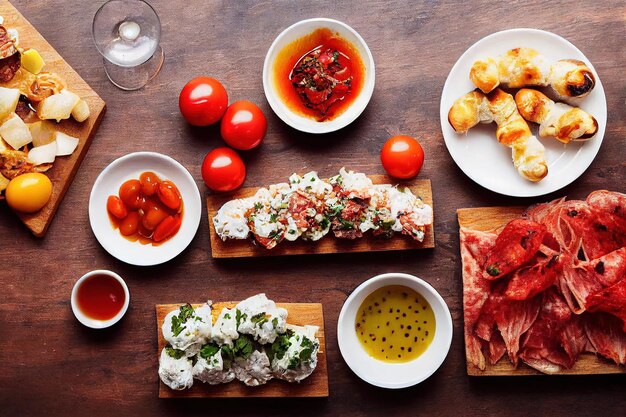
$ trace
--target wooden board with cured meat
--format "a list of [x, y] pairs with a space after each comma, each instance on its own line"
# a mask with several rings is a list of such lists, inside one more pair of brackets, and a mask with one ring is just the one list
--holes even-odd
[[[525, 211], [526, 207], [488, 207], [484, 208], [464, 208], [457, 210], [459, 226], [463, 229], [474, 231], [499, 233], [505, 224], [512, 220], [520, 217]], [[506, 376], [539, 375], [544, 374], [521, 362], [515, 367], [505, 356], [493, 365], [487, 359], [485, 369], [482, 370], [470, 361], [469, 333], [472, 329], [468, 327], [468, 306], [472, 303], [468, 298], [472, 297], [469, 279], [464, 265], [463, 277], [464, 293], [464, 309], [466, 326], [464, 326], [467, 357], [467, 374], [473, 376]], [[587, 352], [580, 355], [572, 367], [568, 369], [561, 369], [553, 374], [567, 375], [612, 374], [626, 373], [626, 368], [596, 354]]]
[[[349, 253], [383, 251], [435, 248], [434, 231], [432, 225], [427, 227], [423, 243], [404, 235], [396, 234], [388, 239], [374, 237], [368, 234], [354, 240], [339, 239], [329, 235], [315, 242], [300, 240], [292, 242], [285, 242], [271, 250], [255, 245], [249, 240], [234, 240], [222, 241], [216, 233], [212, 219], [223, 204], [233, 199], [249, 197], [253, 195], [259, 188], [243, 188], [232, 193], [224, 194], [212, 194], [207, 197], [208, 219], [210, 231], [211, 249], [213, 258], [232, 258], [310, 254]], [[433, 207], [432, 189], [430, 180], [417, 180], [406, 183], [400, 183], [401, 186], [406, 186], [417, 196], [421, 197], [425, 203]], [[392, 178], [382, 175], [369, 176], [374, 184], [396, 184]]]
[[[316, 303], [277, 303], [278, 307], [286, 308], [289, 314], [288, 323], [295, 325], [313, 325], [319, 327], [317, 337], [320, 343], [317, 367], [309, 377], [299, 383], [290, 383], [279, 380], [270, 380], [267, 384], [255, 387], [250, 387], [236, 381], [220, 385], [209, 385], [196, 381], [191, 389], [179, 391], [172, 390], [159, 380], [159, 398], [230, 398], [253, 397], [328, 397], [329, 393], [325, 338], [324, 321], [322, 304]], [[181, 304], [162, 304], [156, 306], [156, 310], [158, 341], [158, 348], [157, 357], [167, 343], [163, 337], [161, 329], [165, 316], [171, 311], [178, 308]], [[212, 314], [215, 320], [223, 308], [233, 308], [238, 302], [219, 302], [213, 304]], [[200, 305], [192, 305], [196, 308]]]
[[66, 82], [69, 89], [87, 102], [91, 113], [89, 118], [80, 124], [72, 119], [64, 120], [56, 125], [56, 129], [79, 139], [79, 145], [72, 155], [57, 158], [53, 166], [46, 174], [51, 180], [53, 187], [52, 195], [47, 205], [34, 214], [18, 213], [21, 220], [35, 236], [42, 237], [46, 232], [86, 153], [105, 112], [106, 107], [105, 103], [99, 96], [78, 74], [26, 19], [7, 1], [1, 0], [0, 5], [0, 14], [4, 19], [4, 27], [18, 30], [21, 46], [28, 48], [34, 48], [39, 52], [45, 62], [45, 70], [59, 74]]

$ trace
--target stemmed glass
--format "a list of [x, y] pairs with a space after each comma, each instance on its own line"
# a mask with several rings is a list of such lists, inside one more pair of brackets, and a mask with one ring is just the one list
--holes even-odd
[[143, 0], [110, 0], [101, 6], [94, 16], [92, 31], [93, 38], [98, 50], [103, 57], [105, 72], [112, 83], [123, 90], [136, 90], [143, 87], [159, 73], [164, 61], [164, 54], [160, 44], [161, 23], [158, 16], [153, 8]]

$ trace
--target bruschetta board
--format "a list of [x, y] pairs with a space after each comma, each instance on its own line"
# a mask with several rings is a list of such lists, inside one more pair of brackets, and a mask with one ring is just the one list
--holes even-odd
[[[265, 385], [251, 387], [236, 383], [224, 384], [215, 386], [199, 383], [195, 384], [191, 389], [176, 391], [169, 388], [163, 382], [159, 382], [159, 398], [233, 398], [256, 397], [328, 397], [329, 393], [326, 355], [324, 321], [322, 303], [277, 303], [278, 307], [285, 308], [289, 314], [289, 323], [296, 325], [313, 325], [319, 327], [317, 337], [320, 343], [317, 366], [314, 372], [307, 378], [299, 383], [289, 383], [278, 380], [271, 380]], [[163, 337], [161, 329], [165, 316], [171, 311], [178, 308], [181, 304], [161, 304], [156, 306], [158, 344], [157, 357], [167, 343]], [[212, 312], [215, 321], [222, 308], [233, 308], [238, 302], [219, 302], [212, 305]], [[193, 305], [194, 309], [200, 305]]]
[[[461, 228], [484, 232], [497, 232], [509, 221], [518, 218], [526, 211], [526, 207], [483, 207], [481, 208], [462, 208], [457, 210], [458, 221]], [[582, 353], [571, 369], [563, 369], [554, 374], [561, 375], [619, 374], [626, 373], [626, 368], [617, 365], [592, 353]], [[544, 374], [522, 363], [516, 367], [510, 362], [504, 358], [493, 365], [487, 361], [486, 368], [482, 371], [467, 360], [467, 374], [471, 376], [511, 376], [540, 375]], [[466, 340], [468, 328], [464, 325]], [[465, 275], [463, 273], [464, 287], [466, 286]], [[464, 300], [464, 310], [466, 305], [466, 300]], [[466, 295], [464, 290], [464, 299]]]
[[[389, 239], [365, 235], [354, 240], [340, 239], [329, 236], [316, 242], [300, 240], [292, 242], [285, 242], [279, 246], [270, 250], [253, 244], [248, 240], [234, 240], [222, 241], [217, 234], [212, 220], [222, 205], [233, 199], [249, 197], [255, 194], [258, 188], [243, 188], [232, 193], [224, 194], [212, 194], [207, 196], [208, 221], [210, 230], [211, 250], [213, 258], [234, 258], [310, 254], [349, 253], [421, 249], [434, 248], [435, 244], [432, 224], [426, 228], [424, 240], [420, 242], [403, 235], [395, 235]], [[415, 180], [399, 185], [407, 187], [426, 204], [433, 206], [433, 200], [431, 184], [430, 180]], [[374, 184], [395, 183], [393, 179], [383, 175], [372, 175], [368, 176]]]
[[21, 44], [37, 50], [45, 62], [45, 68], [62, 76], [74, 92], [87, 102], [91, 114], [88, 119], [81, 123], [72, 119], [64, 120], [57, 125], [57, 129], [73, 137], [79, 138], [79, 143], [77, 149], [72, 155], [57, 159], [52, 169], [47, 172], [53, 186], [52, 195], [47, 205], [37, 212], [32, 214], [18, 213], [19, 218], [35, 236], [42, 237], [46, 232], [86, 153], [105, 112], [106, 104], [99, 96], [24, 17], [7, 1], [0, 1], [0, 14], [4, 19], [4, 26], [18, 30]]

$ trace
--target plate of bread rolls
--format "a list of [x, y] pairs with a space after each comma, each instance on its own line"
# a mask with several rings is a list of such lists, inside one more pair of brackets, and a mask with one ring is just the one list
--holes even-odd
[[563, 188], [578, 178], [590, 165], [599, 151], [604, 135], [607, 119], [606, 97], [601, 82], [591, 63], [580, 50], [567, 40], [550, 32], [534, 29], [512, 29], [492, 34], [475, 43], [462, 55], [453, 67], [443, 88], [440, 109], [442, 131], [445, 143], [453, 159], [464, 173], [480, 185], [499, 194], [520, 197], [540, 196]]

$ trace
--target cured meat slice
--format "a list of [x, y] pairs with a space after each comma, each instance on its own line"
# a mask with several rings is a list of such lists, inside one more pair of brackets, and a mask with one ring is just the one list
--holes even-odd
[[474, 326], [480, 315], [483, 305], [489, 296], [490, 288], [490, 283], [483, 278], [482, 266], [485, 260], [485, 254], [495, 245], [496, 235], [491, 233], [480, 232], [461, 228], [460, 233], [460, 242], [463, 273], [463, 295], [466, 354], [468, 362], [482, 370], [485, 370], [485, 358], [481, 351], [482, 344], [474, 333]]
[[562, 292], [572, 311], [579, 314], [586, 310], [587, 299], [590, 295], [596, 293], [604, 288], [614, 284], [626, 276], [626, 246], [599, 258], [591, 261], [579, 261], [565, 255], [566, 260], [563, 261], [563, 272], [559, 284]]
[[587, 339], [577, 317], [572, 317], [572, 313], [564, 299], [554, 288], [543, 293], [542, 306], [539, 317], [525, 335], [520, 356], [523, 361], [530, 366], [544, 373], [555, 373], [560, 371], [564, 368], [571, 368], [587, 345]]
[[535, 255], [539, 249], [544, 237], [546, 233], [546, 227], [538, 223], [532, 221], [521, 219], [515, 219], [508, 223], [497, 237], [495, 245], [489, 253], [485, 265], [486, 279], [497, 279], [514, 271], [529, 262]]
[[586, 300], [586, 307], [591, 312], [600, 311], [609, 313], [621, 319], [623, 323], [624, 332], [626, 332], [626, 278], [623, 278], [617, 283], [600, 291], [588, 296]]
[[615, 362], [622, 365], [626, 364], [626, 334], [622, 328], [622, 323], [616, 318], [607, 314], [598, 313], [588, 314], [585, 319], [584, 326], [585, 332], [590, 341], [597, 353]]
[[497, 363], [506, 353], [506, 345], [501, 335], [496, 332], [491, 339], [488, 344], [488, 359], [490, 364], [493, 365]]
[[518, 270], [514, 274], [509, 282], [505, 293], [506, 297], [512, 300], [524, 300], [531, 298], [547, 289], [556, 283], [562, 269], [560, 254], [546, 246], [542, 245], [537, 257], [537, 261], [533, 265]]
[[612, 192], [604, 190], [593, 191], [587, 198], [586, 201], [592, 208], [609, 213], [626, 221], [626, 194], [616, 192]]
[[537, 297], [527, 300], [522, 301], [508, 300], [502, 295], [496, 295], [497, 301], [493, 302], [494, 308], [492, 313], [497, 327], [505, 343], [509, 358], [513, 364], [517, 366], [518, 362], [518, 354], [520, 347], [520, 339], [523, 334], [528, 331], [537, 318], [541, 307], [541, 297]]

